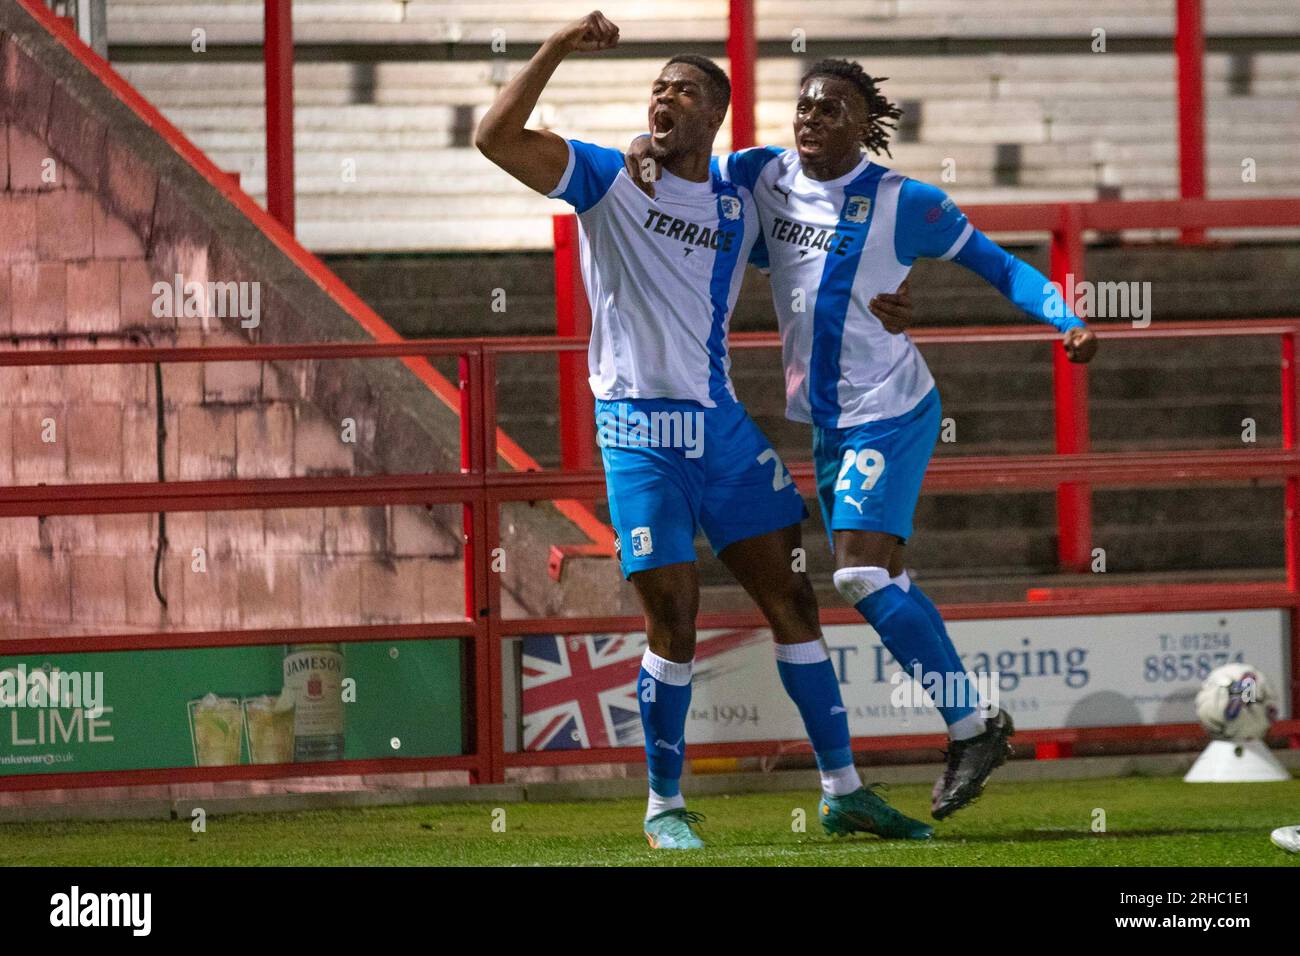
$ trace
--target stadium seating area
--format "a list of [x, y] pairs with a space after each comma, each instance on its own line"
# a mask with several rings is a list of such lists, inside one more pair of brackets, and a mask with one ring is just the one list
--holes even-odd
[[[563, 208], [524, 189], [472, 149], [472, 129], [500, 87], [554, 25], [583, 11], [571, 4], [295, 2], [298, 235], [405, 335], [545, 333], [554, 329], [550, 217]], [[889, 164], [946, 187], [961, 203], [1177, 196], [1176, 97], [1172, 0], [1141, 4], [1058, 0], [831, 1], [758, 3], [759, 140], [788, 144], [791, 95], [808, 60], [829, 54], [863, 58], [908, 115]], [[125, 77], [260, 200], [265, 188], [260, 2], [211, 4], [115, 0], [109, 7], [111, 55]], [[1206, 0], [1207, 183], [1212, 198], [1293, 195], [1300, 191], [1300, 107], [1293, 92], [1300, 84], [1300, 12], [1290, 0]], [[1222, 355], [1221, 343], [1170, 343], [1104, 351], [1092, 373], [1094, 446], [1102, 451], [1239, 445], [1241, 420], [1255, 418], [1264, 444], [1277, 441], [1276, 345], [1259, 341], [1233, 344], [1233, 366], [1205, 373]], [[1096, 495], [1096, 535], [1107, 542], [1117, 571], [1183, 575], [1202, 569], [1271, 569], [1280, 566], [1277, 488], [1111, 492]], [[726, 3], [601, 3], [623, 29], [624, 49], [616, 55], [575, 58], [560, 67], [535, 121], [574, 137], [620, 145], [640, 131], [649, 77], [680, 46], [723, 54]], [[1055, 520], [1051, 495], [932, 497], [923, 504], [913, 561], [937, 574], [936, 591], [953, 599], [1013, 597], [1055, 567]], [[936, 453], [1005, 454], [1048, 451], [1052, 445], [1050, 365], [1040, 346], [977, 350], [927, 345], [926, 355], [944, 386], [945, 409], [960, 423], [959, 442]], [[1288, 246], [1203, 257], [1092, 250], [1090, 276], [1154, 282], [1162, 319], [1281, 313], [1292, 306], [1281, 284], [1297, 258]], [[554, 358], [534, 355], [502, 366], [501, 423], [543, 465], [558, 465]], [[918, 271], [918, 318], [927, 324], [1016, 320], [995, 294], [956, 267], [928, 266]], [[735, 364], [736, 387], [786, 457], [806, 458], [806, 435], [782, 417], [773, 354], [745, 353]], [[771, 326], [766, 288], [752, 276], [735, 319], [739, 329]], [[724, 607], [745, 600], [706, 559], [707, 607]], [[509, 314], [489, 314], [485, 304], [495, 287], [509, 288]], [[190, 53], [191, 30], [204, 29], [208, 53]], [[1089, 51], [1095, 28], [1105, 29], [1110, 53]], [[806, 53], [788, 50], [797, 29], [810, 40]], [[504, 29], [505, 53], [491, 50], [494, 29]], [[1245, 159], [1254, 159], [1256, 182], [1242, 180]], [[829, 578], [819, 548], [815, 576]]]
[[[1165, 36], [1171, 28], [1175, 0], [1093, 0], [1085, 5], [1065, 0], [1019, 0], [1013, 5], [997, 0], [757, 0], [758, 38], [786, 40], [796, 28], [811, 38], [931, 36], [976, 37], [1061, 36], [1100, 28], [1137, 36]], [[293, 4], [298, 36], [304, 40], [355, 40], [487, 42], [495, 29], [505, 29], [509, 38], [527, 43], [545, 38], [557, 24], [576, 18], [588, 9], [569, 0], [449, 2], [430, 0], [300, 0]], [[223, 3], [171, 2], [167, 0], [112, 0], [108, 16], [115, 42], [188, 42], [192, 26], [203, 25], [220, 42], [256, 42], [261, 36], [262, 3], [257, 0], [227, 0]], [[597, 6], [620, 26], [626, 40], [723, 40], [727, 13], [727, 0], [609, 0]], [[1300, 12], [1284, 0], [1207, 0], [1206, 23], [1209, 33], [1243, 35], [1294, 32], [1300, 24]]]
[[[1092, 30], [1105, 28], [1108, 40], [1170, 37], [1173, 2], [1073, 4], [1065, 0], [1026, 0], [1013, 6], [984, 0], [841, 0], [812, 4], [775, 0], [759, 4], [759, 140], [788, 144], [791, 95], [808, 58], [840, 54], [864, 57], [915, 126], [886, 162], [920, 178], [943, 183], [961, 203], [1097, 198], [1099, 191], [1129, 199], [1177, 195], [1175, 81], [1172, 55], [1155, 51], [1090, 53]], [[323, 251], [424, 251], [545, 248], [555, 207], [498, 172], [471, 147], [472, 129], [498, 88], [523, 62], [509, 43], [532, 44], [577, 10], [572, 3], [505, 4], [319, 0], [293, 5], [298, 43], [349, 44], [349, 61], [300, 62], [295, 70], [299, 235], [309, 247]], [[262, 64], [221, 55], [222, 44], [260, 43], [261, 3], [204, 4], [117, 0], [109, 5], [109, 43], [132, 52], [117, 68], [259, 200], [265, 189]], [[1300, 80], [1300, 54], [1281, 45], [1211, 53], [1206, 60], [1208, 189], [1212, 197], [1294, 194], [1300, 187], [1300, 106], [1293, 92]], [[676, 42], [711, 43], [722, 54], [726, 3], [606, 3], [602, 9], [622, 26], [632, 56], [581, 57], [562, 65], [539, 108], [538, 122], [571, 136], [620, 146], [641, 130], [647, 84]], [[1207, 36], [1227, 42], [1300, 35], [1300, 12], [1291, 0], [1209, 0]], [[857, 52], [854, 43], [891, 38], [989, 41], [980, 49], [885, 56]], [[999, 53], [992, 38], [1010, 36], [1047, 45], [1038, 52]], [[773, 55], [767, 46], [788, 40], [802, 29], [811, 43], [805, 54]], [[184, 54], [195, 28], [205, 30], [208, 54]], [[428, 55], [396, 57], [397, 44], [429, 44]], [[503, 29], [508, 53], [496, 58], [489, 47], [495, 29]], [[1243, 182], [1243, 161], [1255, 160], [1255, 182]], [[1061, 38], [1078, 40], [1078, 53], [1063, 52]]]

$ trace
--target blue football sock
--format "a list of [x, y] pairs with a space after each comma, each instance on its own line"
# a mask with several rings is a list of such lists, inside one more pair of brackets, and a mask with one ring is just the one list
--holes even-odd
[[[941, 640], [948, 658], [950, 672], [967, 672], [949, 635], [942, 617], [936, 606], [916, 583], [910, 580], [905, 571], [901, 577], [908, 582], [906, 593], [926, 614]], [[970, 708], [958, 708], [973, 713], [977, 708], [975, 704], [977, 700], [977, 687], [968, 675], [966, 681], [966, 700], [972, 703]]]
[[[843, 795], [835, 791], [849, 792], [861, 785], [854, 770], [846, 708], [844, 707], [837, 677], [823, 642], [819, 640], [790, 645], [776, 645], [777, 667], [783, 685], [800, 712], [822, 774], [824, 787], [834, 795]], [[851, 774], [853, 786], [847, 786]], [[848, 773], [834, 773], [848, 768]]]
[[[897, 584], [891, 583], [886, 587], [876, 590], [856, 603], [856, 608], [880, 635], [884, 644], [909, 676], [914, 674], [918, 664], [923, 675], [943, 675], [944, 688], [950, 685], [948, 674], [964, 672], [950, 641], [945, 641], [932, 623], [931, 618], [919, 602], [911, 598]], [[968, 701], [962, 706], [947, 706], [942, 699], [936, 701], [937, 707], [946, 724], [950, 725], [974, 712], [976, 708]]]
[[646, 649], [637, 681], [637, 693], [645, 742], [650, 790], [661, 797], [675, 797], [679, 795], [685, 748], [684, 731], [691, 695], [692, 662], [679, 663], [666, 660]]

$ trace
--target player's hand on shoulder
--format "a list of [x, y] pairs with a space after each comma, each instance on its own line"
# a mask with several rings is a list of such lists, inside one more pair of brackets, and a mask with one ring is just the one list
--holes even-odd
[[909, 281], [906, 278], [895, 293], [879, 293], [869, 302], [869, 309], [881, 322], [885, 329], [892, 334], [899, 334], [904, 332], [914, 324], [914, 319]]
[[1086, 327], [1076, 327], [1069, 330], [1065, 335], [1063, 345], [1068, 358], [1071, 362], [1080, 363], [1087, 363], [1095, 356], [1098, 346], [1098, 341], [1094, 332]]
[[635, 138], [629, 146], [625, 156], [625, 167], [629, 177], [650, 199], [655, 197], [654, 183], [659, 179], [662, 171], [659, 164], [651, 153], [651, 138], [644, 134]]
[[569, 52], [593, 52], [616, 47], [619, 39], [619, 28], [599, 11], [594, 11], [564, 27], [553, 37]]

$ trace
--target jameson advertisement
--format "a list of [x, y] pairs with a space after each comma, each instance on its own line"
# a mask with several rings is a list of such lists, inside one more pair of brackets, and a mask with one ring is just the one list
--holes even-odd
[[351, 759], [456, 755], [462, 753], [461, 647], [458, 641], [432, 640], [56, 654], [0, 657], [0, 775], [314, 762]]

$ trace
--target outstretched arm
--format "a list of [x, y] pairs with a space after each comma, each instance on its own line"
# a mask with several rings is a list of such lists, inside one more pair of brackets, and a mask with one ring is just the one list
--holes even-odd
[[1088, 362], [1098, 349], [1095, 335], [1071, 309], [1054, 285], [1036, 269], [1007, 252], [974, 228], [953, 201], [938, 188], [909, 179], [903, 186], [899, 199], [896, 251], [899, 261], [907, 265], [921, 257], [953, 260], [981, 276], [1020, 309], [1037, 320], [1052, 325], [1064, 334], [1064, 350], [1072, 362]]
[[1095, 334], [1075, 315], [1054, 285], [1037, 269], [1003, 249], [978, 230], [974, 230], [971, 236], [953, 260], [984, 278], [1016, 306], [1039, 321], [1052, 325], [1065, 335], [1064, 346], [1071, 361], [1088, 362], [1098, 349]]
[[475, 146], [488, 158], [522, 183], [541, 193], [549, 193], [557, 186], [568, 164], [569, 147], [563, 138], [550, 131], [526, 129], [525, 125], [547, 83], [562, 60], [573, 52], [604, 50], [617, 45], [619, 29], [599, 12], [595, 11], [561, 29], [551, 36], [523, 69], [506, 85], [482, 119], [476, 131]]

